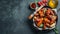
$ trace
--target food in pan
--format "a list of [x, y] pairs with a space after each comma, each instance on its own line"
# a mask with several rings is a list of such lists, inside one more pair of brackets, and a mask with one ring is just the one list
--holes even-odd
[[57, 17], [55, 11], [49, 8], [41, 8], [40, 10], [36, 12], [37, 13], [33, 15], [35, 16], [33, 17], [35, 25], [38, 27], [43, 29], [44, 30], [47, 28], [51, 28], [55, 26], [56, 25], [56, 21]]

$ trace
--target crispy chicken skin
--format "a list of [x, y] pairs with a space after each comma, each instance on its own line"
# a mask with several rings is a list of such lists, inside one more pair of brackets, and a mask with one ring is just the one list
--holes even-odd
[[37, 24], [38, 28], [43, 22], [43, 18], [40, 18], [40, 20]]
[[48, 9], [45, 14], [48, 16], [49, 15], [54, 15], [56, 13], [54, 11], [49, 8]]
[[36, 24], [38, 27], [42, 24], [43, 20], [43, 18], [39, 18], [35, 17], [34, 18], [36, 22], [35, 23], [37, 22], [37, 24]]
[[50, 23], [50, 20], [48, 18], [44, 18], [44, 22]]
[[45, 16], [44, 15], [43, 9], [39, 11], [40, 18], [41, 17]]

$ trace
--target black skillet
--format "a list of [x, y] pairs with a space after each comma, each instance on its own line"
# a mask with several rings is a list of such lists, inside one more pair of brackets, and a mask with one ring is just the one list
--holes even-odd
[[[57, 24], [58, 16], [57, 15], [57, 11], [58, 10], [54, 9], [52, 10], [57, 10], [55, 12], [55, 14], [57, 17], [56, 22], [56, 26]], [[55, 29], [54, 27], [53, 29], [51, 29], [41, 30], [39, 31], [49, 31]], [[52, 8], [48, 6], [45, 6], [41, 8], [51, 8], [52, 9]], [[34, 28], [37, 30], [39, 30], [39, 29], [34, 26]], [[34, 21], [33, 24], [34, 25]]]

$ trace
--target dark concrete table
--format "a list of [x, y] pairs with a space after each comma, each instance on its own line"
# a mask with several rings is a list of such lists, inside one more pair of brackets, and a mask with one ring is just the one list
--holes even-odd
[[[40, 32], [35, 30], [35, 29], [32, 27], [32, 21], [28, 20], [28, 17], [32, 12], [34, 12], [33, 10], [30, 10], [28, 6], [29, 6], [29, 5], [31, 2], [34, 2], [34, 0], [0, 0], [0, 34], [56, 34], [53, 31], [50, 31], [50, 32]], [[57, 27], [59, 31], [59, 34], [60, 34], [60, 12], [58, 12], [58, 24]], [[59, 7], [60, 6], [60, 2], [59, 2], [59, 5], [58, 5], [57, 10]], [[59, 0], [60, 1], [60, 0]]]

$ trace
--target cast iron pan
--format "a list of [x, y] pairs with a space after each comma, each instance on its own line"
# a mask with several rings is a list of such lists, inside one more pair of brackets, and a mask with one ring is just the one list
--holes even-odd
[[[40, 30], [35, 27], [33, 27], [37, 30], [42, 31], [46, 31], [46, 32], [54, 29], [55, 28], [52, 29]], [[57, 24], [57, 19], [58, 21], [57, 11], [55, 11], [56, 14], [55, 14], [57, 17], [56, 22], [56, 23], [55, 27]], [[45, 6], [41, 8], [51, 8], [52, 10], [52, 8], [48, 6]], [[34, 23], [34, 22], [33, 21], [33, 23]]]

